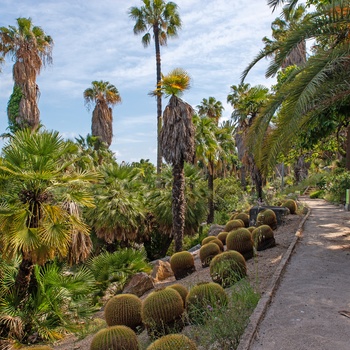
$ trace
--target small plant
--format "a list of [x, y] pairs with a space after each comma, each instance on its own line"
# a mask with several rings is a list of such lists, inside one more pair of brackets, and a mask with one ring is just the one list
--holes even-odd
[[224, 245], [226, 245], [226, 240], [228, 233], [229, 232], [223, 231], [219, 233], [217, 237], [223, 244]]
[[265, 225], [269, 225], [273, 230], [277, 228], [277, 219], [276, 215], [274, 211], [270, 209], [264, 209], [258, 213], [257, 218], [256, 225], [258, 226]]
[[183, 252], [178, 252], [172, 255], [170, 261], [171, 269], [173, 270], [175, 278], [178, 280], [183, 278], [189, 275], [195, 271], [194, 259], [191, 253], [187, 251], [181, 251]]
[[171, 288], [177, 291], [180, 295], [183, 300], [184, 307], [185, 307], [186, 299], [186, 298], [188, 294], [188, 290], [184, 285], [178, 283], [174, 284], [173, 284], [166, 288]]
[[254, 243], [252, 237], [252, 235], [248, 229], [244, 228], [241, 228], [236, 230], [229, 233], [227, 237], [226, 242], [227, 250], [234, 250], [242, 254], [246, 260], [251, 259], [254, 255]]
[[104, 309], [104, 315], [108, 326], [124, 325], [129, 327], [135, 331], [142, 328], [142, 322], [141, 313], [142, 303], [140, 298], [135, 295], [131, 294], [121, 294], [113, 297], [108, 301]]
[[228, 299], [227, 295], [225, 291], [219, 284], [212, 282], [202, 282], [204, 283], [199, 283], [191, 288], [187, 297], [186, 301], [187, 313], [191, 322], [195, 324], [199, 324], [203, 322], [203, 321], [212, 310], [218, 307], [222, 307], [227, 305]]
[[181, 334], [171, 334], [162, 337], [157, 340], [150, 345], [147, 349], [148, 350], [196, 350], [197, 348], [195, 343], [190, 339], [186, 336]]
[[139, 350], [138, 338], [135, 332], [128, 327], [119, 325], [100, 330], [93, 338], [90, 346], [90, 350]]
[[262, 225], [257, 228], [252, 232], [252, 236], [254, 243], [255, 246], [258, 251], [261, 251], [275, 246], [276, 245], [273, 231], [270, 226], [266, 225]]
[[218, 255], [214, 257], [210, 264], [210, 274], [214, 282], [218, 283], [225, 288], [230, 286], [234, 284], [243, 278], [247, 275], [247, 270], [245, 258], [238, 252], [233, 250], [231, 251], [227, 251]]
[[229, 232], [230, 232], [236, 229], [244, 227], [244, 222], [242, 220], [238, 220], [234, 219], [227, 222], [225, 226], [224, 231]]
[[184, 312], [184, 305], [183, 300], [179, 293], [175, 289], [169, 288], [162, 288], [154, 291], [145, 298], [142, 307], [142, 320], [147, 329], [148, 334], [153, 338], [156, 338], [169, 333], [180, 331], [183, 327], [183, 321], [182, 317]]
[[207, 243], [201, 247], [199, 251], [199, 255], [202, 265], [203, 268], [208, 267], [213, 257], [221, 253], [219, 246], [215, 243]]
[[323, 190], [319, 190], [312, 192], [309, 197], [311, 198], [309, 199], [324, 198], [325, 194], [325, 191]]
[[285, 207], [289, 209], [290, 213], [291, 214], [295, 214], [297, 210], [297, 205], [296, 201], [293, 200], [293, 199], [289, 199], [287, 200], [282, 203], [282, 207]]

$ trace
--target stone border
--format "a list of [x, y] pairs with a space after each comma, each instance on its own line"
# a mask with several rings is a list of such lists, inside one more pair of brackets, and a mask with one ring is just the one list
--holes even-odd
[[279, 285], [282, 276], [287, 264], [290, 259], [296, 245], [302, 235], [303, 227], [305, 223], [311, 212], [309, 207], [305, 216], [299, 225], [294, 238], [286, 252], [283, 257], [276, 270], [272, 277], [272, 280], [266, 291], [259, 301], [250, 318], [249, 324], [247, 326], [242, 336], [237, 350], [249, 350], [256, 335], [258, 327], [265, 315], [267, 309]]

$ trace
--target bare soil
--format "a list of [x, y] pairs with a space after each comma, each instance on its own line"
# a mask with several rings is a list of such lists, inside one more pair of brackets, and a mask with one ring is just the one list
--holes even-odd
[[[247, 261], [248, 277], [251, 283], [262, 296], [269, 286], [271, 279], [276, 269], [284, 254], [287, 250], [293, 239], [302, 219], [301, 215], [288, 215], [285, 219], [283, 224], [278, 227], [274, 232], [276, 243], [275, 247], [263, 251], [259, 251], [256, 257]], [[198, 252], [194, 252], [196, 271], [180, 281], [176, 281], [175, 278], [170, 278], [156, 285], [155, 287], [166, 286], [175, 283], [181, 283], [189, 288], [199, 282], [212, 281], [209, 272], [209, 268], [202, 268]], [[54, 350], [88, 350], [94, 334], [91, 334], [80, 340], [72, 335], [67, 337], [53, 346]], [[103, 318], [103, 312], [98, 312], [95, 317]], [[147, 337], [144, 332], [141, 335], [143, 344], [145, 342], [144, 338]], [[146, 296], [145, 294], [142, 298]]]

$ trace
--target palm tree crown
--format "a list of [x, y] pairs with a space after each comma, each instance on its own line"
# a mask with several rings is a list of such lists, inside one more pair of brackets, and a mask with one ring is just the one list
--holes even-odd
[[17, 18], [17, 27], [13, 26], [5, 27], [0, 27], [0, 50], [5, 56], [9, 55], [13, 57], [15, 61], [13, 72], [14, 83], [22, 89], [22, 96], [17, 124], [22, 128], [27, 127], [34, 129], [39, 126], [39, 111], [37, 105], [37, 99], [39, 91], [38, 87], [36, 83], [36, 78], [45, 64], [52, 62], [52, 54], [53, 42], [52, 38], [48, 35], [38, 26], [33, 26], [31, 18]]
[[121, 98], [119, 94], [118, 89], [107, 81], [93, 81], [92, 86], [84, 91], [84, 100], [88, 108], [95, 103], [92, 120], [92, 136], [98, 137], [100, 142], [103, 142], [110, 146], [112, 142], [113, 132], [113, 119], [111, 107], [121, 102]]
[[[177, 5], [173, 2], [166, 2], [163, 0], [142, 0], [143, 4], [140, 8], [136, 7], [131, 7], [129, 10], [129, 16], [136, 21], [134, 28], [134, 33], [136, 34], [145, 33], [142, 38], [142, 44], [146, 47], [150, 44], [152, 32], [155, 45], [156, 59], [156, 86], [158, 88], [162, 78], [161, 75], [161, 67], [160, 46], [167, 44], [168, 37], [176, 37], [178, 31], [181, 27], [181, 20], [178, 11]], [[157, 173], [161, 173], [162, 159], [162, 150], [160, 144], [160, 133], [162, 126], [162, 97], [160, 93], [156, 95], [157, 99]]]

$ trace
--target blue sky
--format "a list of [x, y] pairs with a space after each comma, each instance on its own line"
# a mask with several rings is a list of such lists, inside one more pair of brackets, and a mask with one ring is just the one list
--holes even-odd
[[[134, 21], [127, 16], [128, 9], [132, 6], [142, 6], [142, 1], [105, 0], [101, 1], [87, 0], [62, 1], [58, 0], [15, 0], [1, 0], [0, 26], [14, 25], [17, 17], [31, 17], [34, 24], [43, 28], [54, 39], [53, 64], [43, 69], [37, 81], [41, 92], [39, 103], [42, 124], [48, 129], [58, 130], [65, 139], [84, 136], [91, 132], [91, 112], [84, 107], [83, 91], [90, 86], [93, 80], [105, 80], [118, 87], [123, 103], [113, 109], [113, 141], [111, 147], [118, 161], [133, 162], [144, 158], [156, 163], [156, 100], [147, 94], [156, 87], [154, 42], [146, 49], [141, 45], [141, 35], [133, 35]], [[266, 0], [242, 1], [213, 0], [209, 2], [202, 0], [173, 0], [179, 7], [179, 11], [183, 24], [177, 38], [169, 39], [167, 47], [161, 47], [162, 69], [164, 75], [177, 66], [185, 69], [192, 78], [191, 88], [182, 97], [195, 108], [204, 98], [212, 96], [223, 103], [224, 108], [223, 119], [229, 119], [233, 109], [225, 102], [231, 85], [239, 83], [241, 73], [263, 46], [261, 39], [265, 36], [271, 37], [270, 23], [279, 15], [278, 11], [272, 14]], [[13, 87], [12, 60], [8, 57], [0, 75], [0, 133], [6, 132], [7, 124], [6, 106]], [[268, 62], [264, 60], [252, 70], [245, 81], [252, 85], [261, 84], [270, 86], [275, 80], [266, 80], [264, 75]], [[163, 110], [167, 101], [163, 100]]]

